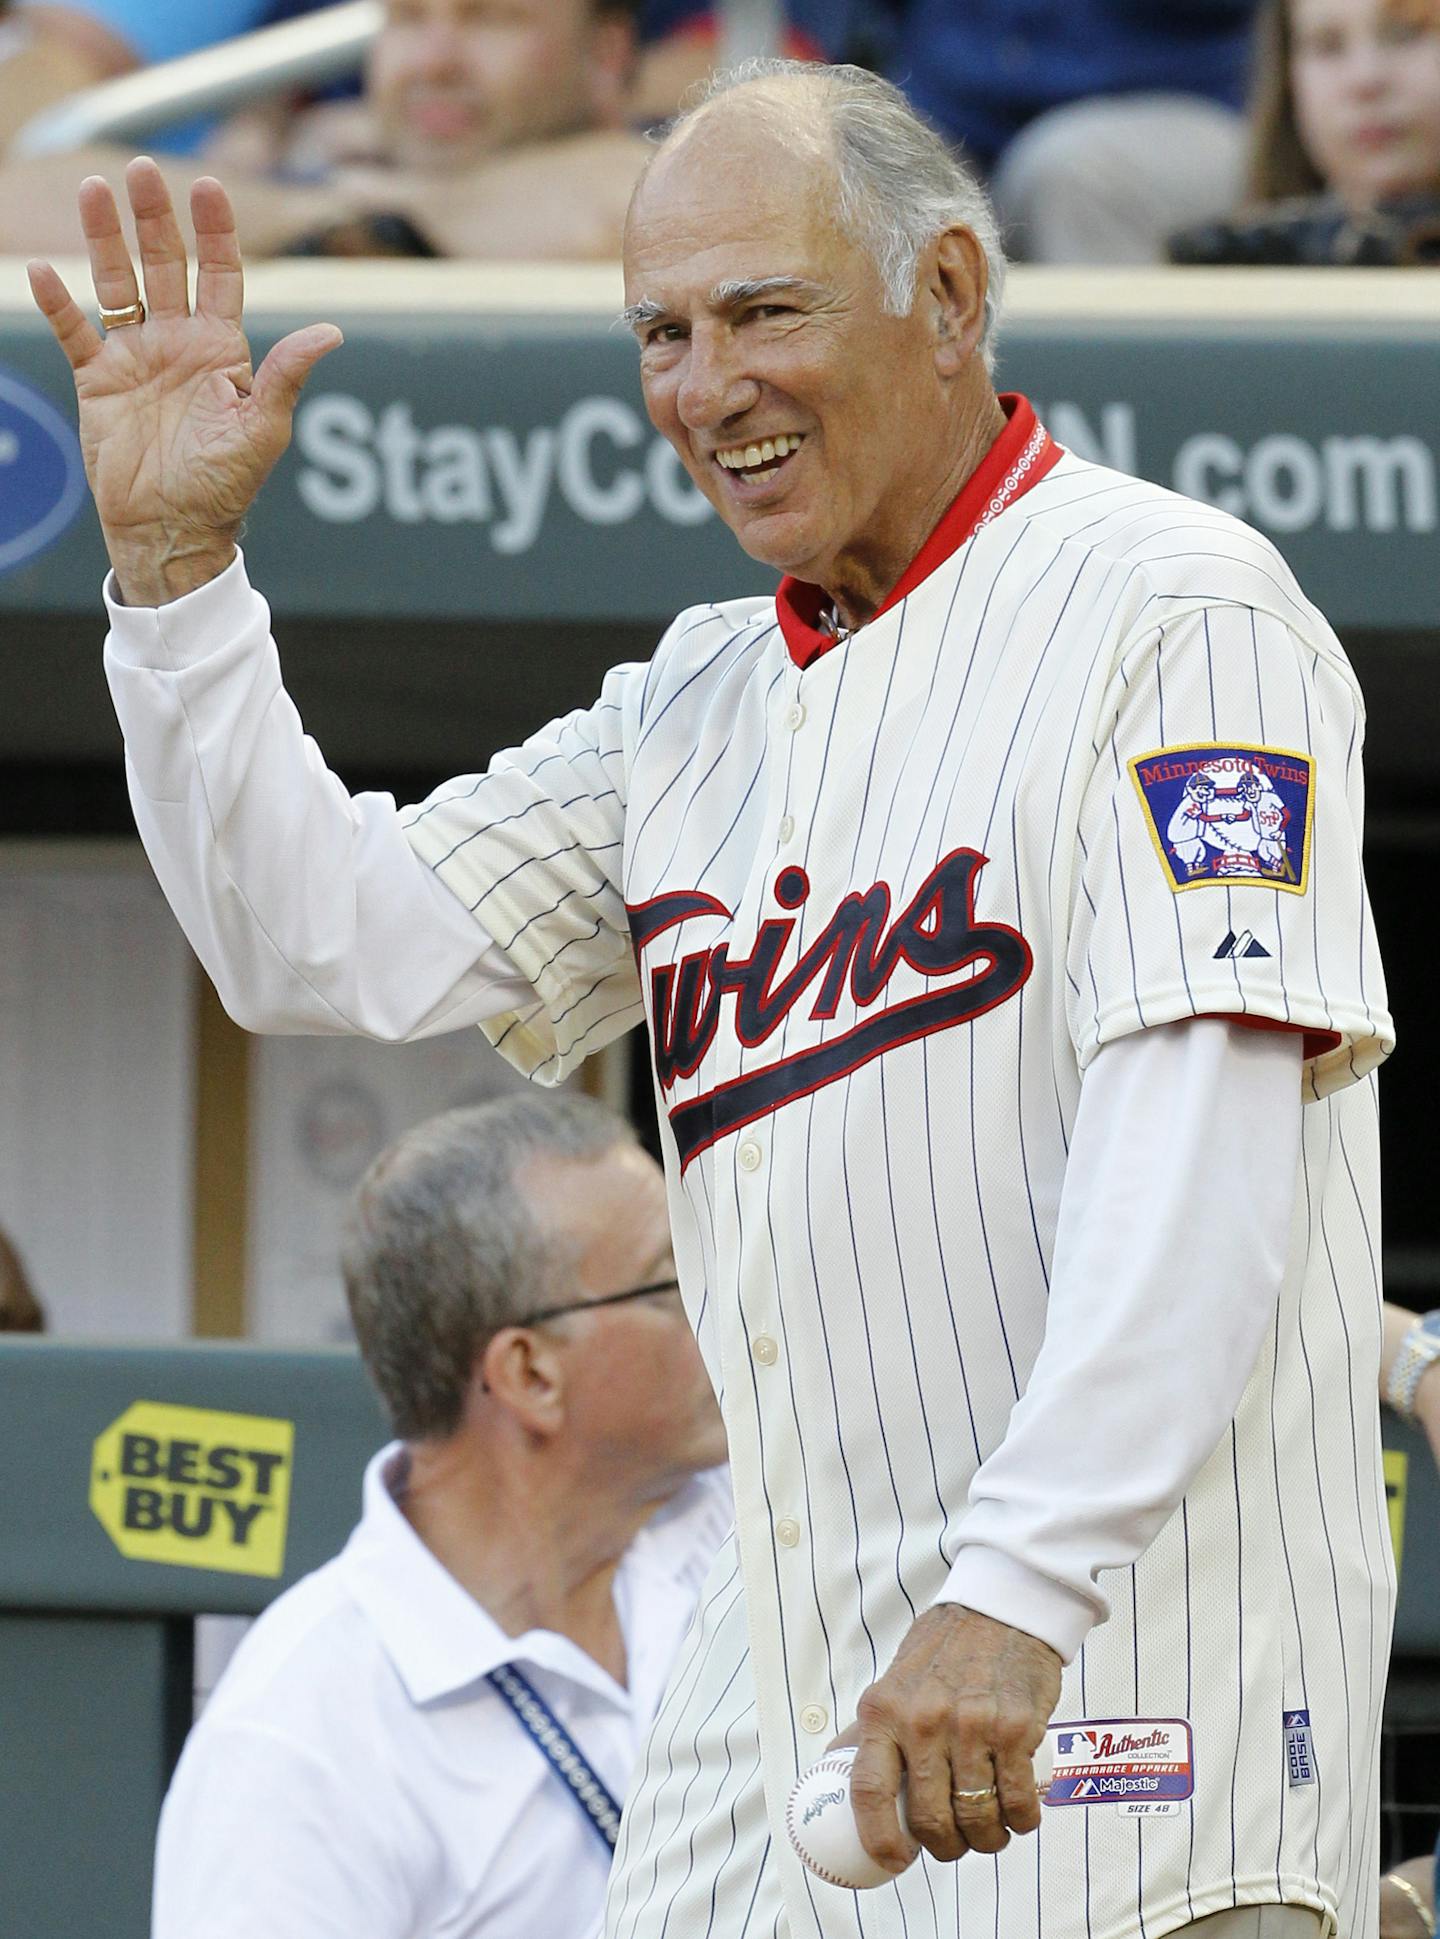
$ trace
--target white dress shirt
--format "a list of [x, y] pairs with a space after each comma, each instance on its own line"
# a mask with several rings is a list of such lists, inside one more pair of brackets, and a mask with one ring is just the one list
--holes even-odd
[[575, 1799], [488, 1680], [490, 1670], [513, 1663], [534, 1685], [614, 1795], [623, 1798], [706, 1572], [732, 1516], [724, 1470], [697, 1476], [629, 1545], [616, 1578], [615, 1600], [627, 1648], [628, 1687], [621, 1687], [569, 1638], [540, 1629], [512, 1639], [424, 1547], [390, 1492], [404, 1474], [399, 1444], [378, 1453], [365, 1474], [363, 1516], [342, 1553], [280, 1596], [247, 1635], [185, 1747], [162, 1813], [156, 1861], [153, 1939], [585, 1939], [598, 1929], [609, 1858]]

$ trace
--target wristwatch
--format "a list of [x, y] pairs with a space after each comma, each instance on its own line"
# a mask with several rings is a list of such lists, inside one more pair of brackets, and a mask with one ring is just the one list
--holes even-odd
[[1404, 1335], [1386, 1379], [1386, 1398], [1390, 1406], [1404, 1419], [1413, 1420], [1416, 1390], [1423, 1375], [1440, 1357], [1440, 1307], [1419, 1317]]

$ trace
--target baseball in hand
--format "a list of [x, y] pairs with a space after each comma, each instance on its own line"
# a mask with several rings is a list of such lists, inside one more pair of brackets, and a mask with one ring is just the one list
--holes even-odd
[[[808, 1868], [826, 1882], [856, 1890], [872, 1888], [890, 1882], [895, 1875], [881, 1866], [864, 1848], [857, 1829], [850, 1802], [850, 1777], [856, 1746], [842, 1746], [828, 1752], [797, 1779], [787, 1802], [786, 1825], [790, 1842]], [[908, 1832], [903, 1787], [897, 1802], [901, 1826]]]
[[[868, 1889], [890, 1882], [895, 1875], [883, 1868], [866, 1850], [859, 1836], [850, 1802], [850, 1776], [856, 1747], [843, 1745], [827, 1753], [799, 1777], [791, 1791], [786, 1808], [786, 1831], [793, 1847], [811, 1872], [830, 1883], [855, 1890]], [[1053, 1752], [1048, 1732], [1034, 1756], [1035, 1781], [1043, 1799], [1053, 1770]], [[896, 1803], [902, 1829], [909, 1833], [903, 1784]]]

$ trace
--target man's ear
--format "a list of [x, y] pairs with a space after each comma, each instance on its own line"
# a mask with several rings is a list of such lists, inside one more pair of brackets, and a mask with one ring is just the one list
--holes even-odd
[[936, 365], [941, 376], [954, 376], [975, 352], [984, 330], [989, 268], [985, 253], [972, 229], [956, 224], [942, 232], [930, 246], [923, 268], [925, 294], [931, 304], [936, 334]]
[[492, 1403], [504, 1409], [529, 1431], [547, 1438], [558, 1431], [564, 1419], [565, 1390], [562, 1358], [556, 1347], [536, 1331], [526, 1327], [501, 1328], [490, 1340], [476, 1364], [473, 1380], [489, 1395]]

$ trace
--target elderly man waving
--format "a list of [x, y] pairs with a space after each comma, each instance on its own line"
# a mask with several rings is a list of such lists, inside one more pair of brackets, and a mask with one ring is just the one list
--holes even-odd
[[[639, 185], [626, 232], [626, 295], [650, 414], [748, 552], [784, 573], [777, 594], [683, 613], [646, 666], [617, 668], [597, 701], [412, 808], [346, 794], [302, 735], [234, 538], [286, 435], [297, 390], [339, 333], [319, 324], [280, 342], [253, 377], [241, 328], [239, 250], [219, 185], [196, 188], [199, 286], [192, 316], [176, 219], [146, 164], [130, 169], [149, 320], [105, 185], [81, 190], [106, 339], [43, 267], [33, 287], [75, 369], [86, 454], [111, 553], [109, 670], [129, 747], [137, 819], [171, 900], [237, 1017], [254, 1027], [416, 1036], [477, 1022], [523, 1070], [550, 1082], [642, 1018], [651, 1032], [681, 1284], [726, 1414], [738, 1518], [659, 1720], [621, 1839], [607, 1922], [614, 1939], [727, 1934], [1119, 1939], [1210, 1922], [1210, 1934], [1370, 1932], [1376, 1895], [1374, 1757], [1391, 1594], [1374, 1401], [1379, 1339], [1374, 1071], [1393, 1040], [1359, 859], [1361, 700], [1341, 649], [1266, 540], [1231, 518], [1060, 452], [1022, 398], [996, 398], [988, 366], [1003, 266], [983, 196], [893, 90], [855, 71], [773, 68], [722, 85], [673, 129]], [[1241, 881], [1192, 879], [1165, 834], [1192, 773], [1260, 770], [1284, 806], [1285, 868]], [[849, 1731], [860, 1832], [895, 1883], [853, 1899], [809, 1876], [785, 1841], [783, 1805], [795, 1773]], [[1041, 1807], [1030, 1760], [1048, 1729], [1057, 1775]]]

